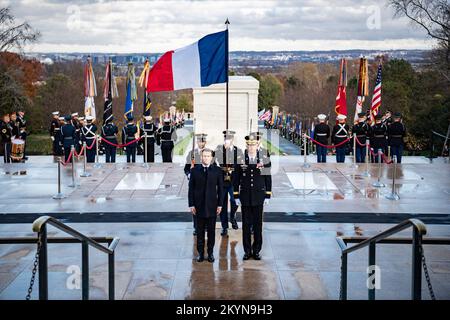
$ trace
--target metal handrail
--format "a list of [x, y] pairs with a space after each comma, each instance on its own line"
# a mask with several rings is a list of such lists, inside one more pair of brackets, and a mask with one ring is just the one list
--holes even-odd
[[[47, 224], [49, 224], [72, 236], [80, 242], [82, 247], [82, 300], [89, 300], [89, 245], [107, 254], [108, 254], [108, 290], [109, 300], [115, 300], [115, 268], [114, 264], [115, 256], [115, 249], [120, 239], [118, 237], [114, 237], [107, 248], [92, 238], [88, 237], [50, 216], [43, 216], [33, 221], [32, 230], [38, 233], [38, 246], [36, 258], [38, 260], [39, 280], [39, 300], [48, 300], [48, 272], [47, 249], [47, 245], [50, 241], [47, 237]], [[32, 283], [35, 274], [35, 270], [33, 270], [33, 274]]]
[[[412, 247], [412, 281], [411, 296], [413, 300], [421, 300], [421, 286], [422, 276], [421, 272], [422, 254], [422, 238], [427, 232], [425, 224], [421, 221], [417, 219], [410, 219], [404, 221], [389, 229], [375, 236], [363, 240], [359, 243], [351, 247], [348, 247], [343, 237], [337, 237], [336, 239], [341, 251], [341, 285], [340, 300], [347, 300], [347, 268], [348, 254], [368, 246], [369, 248], [368, 266], [371, 267], [375, 265], [376, 257], [376, 244], [379, 243], [386, 242], [386, 238], [401, 231], [410, 227], [413, 227]], [[369, 300], [375, 300], [375, 287], [371, 287], [368, 287], [368, 296]], [[369, 276], [375, 275], [375, 271], [371, 268], [369, 272]]]
[[106, 247], [68, 226], [56, 219], [50, 216], [42, 216], [34, 221], [32, 225], [32, 230], [37, 233], [41, 232], [42, 229], [45, 224], [49, 224], [71, 235], [81, 241], [85, 241], [89, 244], [95, 248], [108, 254], [112, 254], [117, 246], [119, 238], [115, 237], [110, 245]]

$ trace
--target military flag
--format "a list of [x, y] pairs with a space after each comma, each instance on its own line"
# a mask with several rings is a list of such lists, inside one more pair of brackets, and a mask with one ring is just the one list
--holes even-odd
[[130, 62], [128, 65], [127, 75], [126, 82], [126, 94], [125, 105], [124, 116], [126, 120], [128, 115], [133, 115], [134, 107], [134, 102], [137, 98], [136, 81], [135, 70], [134, 65]]
[[338, 92], [336, 98], [336, 100], [335, 111], [337, 115], [341, 114], [343, 115], [347, 115], [346, 89], [347, 83], [347, 63], [345, 59], [341, 59], [340, 66], [339, 80], [338, 87]]
[[151, 103], [150, 94], [147, 92], [146, 87], [147, 89], [148, 80], [150, 69], [150, 64], [148, 59], [147, 58], [144, 64], [144, 68], [140, 76], [139, 81], [140, 87], [143, 87], [144, 89], [143, 111], [143, 116], [150, 116], [150, 111]]
[[375, 84], [371, 107], [371, 118], [373, 124], [374, 122], [374, 117], [378, 114], [379, 108], [381, 105], [381, 99], [382, 79], [382, 65], [380, 61], [377, 72], [377, 76]]
[[97, 96], [97, 91], [94, 73], [93, 71], [91, 58], [92, 57], [88, 56], [85, 66], [84, 71], [84, 80], [85, 102], [85, 106], [84, 110], [85, 116], [93, 116], [96, 120], [96, 113], [95, 108], [94, 97]]
[[366, 58], [360, 58], [359, 75], [358, 81], [357, 96], [357, 100], [355, 112], [354, 121], [355, 123], [358, 122], [358, 114], [362, 112], [362, 109], [364, 101], [366, 96], [368, 96], [369, 83], [368, 70], [368, 59]]
[[113, 69], [112, 60], [110, 59], [106, 66], [105, 82], [104, 87], [104, 98], [105, 100], [104, 107], [103, 122], [105, 123], [113, 117], [112, 103], [112, 99], [118, 97], [118, 91], [116, 82], [113, 73]]

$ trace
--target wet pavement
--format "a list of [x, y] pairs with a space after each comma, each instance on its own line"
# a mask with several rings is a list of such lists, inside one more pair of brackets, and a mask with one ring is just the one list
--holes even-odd
[[[196, 262], [195, 238], [192, 234], [191, 223], [139, 223], [75, 224], [69, 225], [90, 236], [117, 236], [121, 238], [116, 250], [116, 299], [338, 299], [340, 275], [340, 250], [335, 239], [336, 235], [355, 236], [371, 236], [391, 226], [383, 224], [281, 223], [264, 223], [262, 261], [242, 260], [243, 253], [241, 229], [229, 231], [229, 237], [221, 237], [218, 223], [216, 231], [215, 262]], [[376, 291], [376, 299], [409, 299], [411, 275], [411, 245], [377, 245], [377, 263], [381, 271], [381, 289]], [[35, 245], [0, 245], [0, 299], [24, 299], [30, 279]], [[81, 246], [74, 244], [49, 244], [48, 262], [49, 266], [49, 299], [81, 299], [81, 291], [73, 280], [73, 272], [81, 267]], [[450, 247], [423, 245], [434, 291], [438, 299], [450, 299]], [[367, 299], [366, 272], [368, 252], [364, 249], [349, 255], [349, 280], [348, 299]], [[90, 249], [90, 299], [107, 299], [107, 258], [103, 253]], [[30, 224], [0, 225], [0, 237], [32, 235]], [[427, 237], [450, 237], [448, 226], [429, 226]], [[49, 236], [64, 235], [52, 227], [49, 227]], [[423, 286], [423, 299], [430, 299], [424, 279]], [[410, 230], [405, 230], [399, 236], [410, 236]], [[37, 299], [37, 283], [32, 297]]]

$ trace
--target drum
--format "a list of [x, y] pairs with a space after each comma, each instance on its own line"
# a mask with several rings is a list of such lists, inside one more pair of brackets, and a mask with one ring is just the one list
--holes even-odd
[[20, 139], [13, 139], [12, 141], [11, 156], [10, 156], [12, 160], [19, 161], [20, 161], [23, 159], [24, 153], [25, 141]]

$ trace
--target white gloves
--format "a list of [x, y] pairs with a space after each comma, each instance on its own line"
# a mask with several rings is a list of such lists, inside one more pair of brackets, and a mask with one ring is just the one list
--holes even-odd
[[190, 180], [190, 172], [187, 176], [187, 179]]
[[235, 199], [235, 202], [237, 206], [241, 206], [241, 204], [240, 199]]
[[51, 140], [54, 141], [55, 141], [55, 140], [54, 136], [51, 136]]
[[264, 205], [268, 205], [270, 201], [268, 201], [270, 200], [266, 198], [264, 201]]

